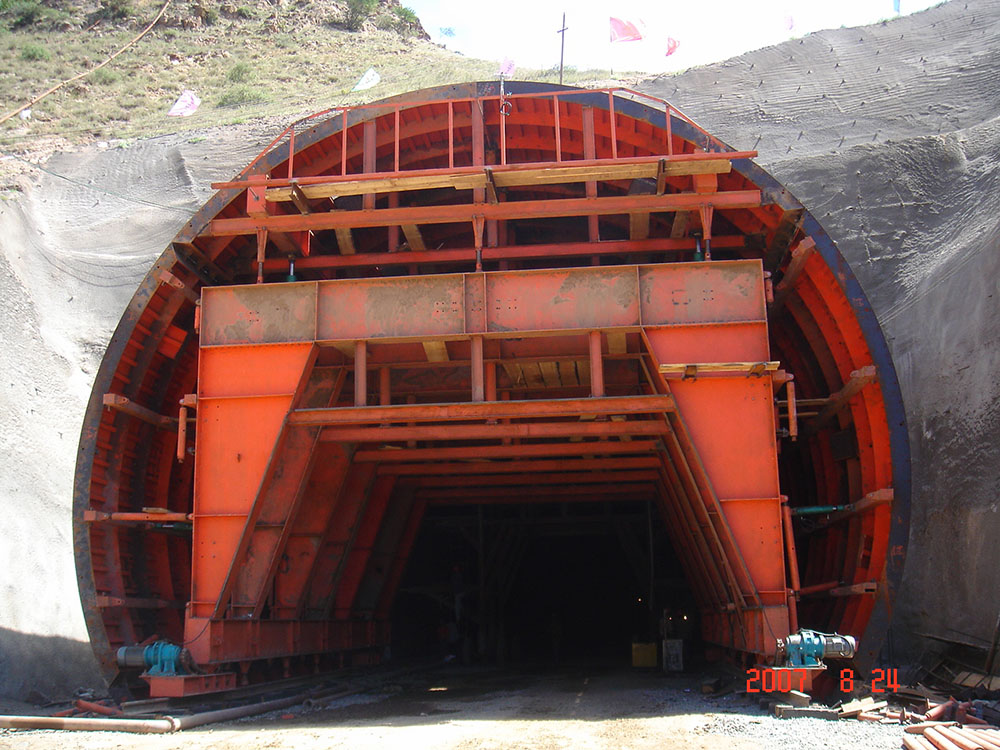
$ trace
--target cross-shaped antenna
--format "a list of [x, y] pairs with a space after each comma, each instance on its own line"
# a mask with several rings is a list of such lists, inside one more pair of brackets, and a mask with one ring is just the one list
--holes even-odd
[[559, 84], [563, 85], [563, 64], [564, 58], [565, 32], [567, 31], [566, 22], [566, 15], [563, 11], [562, 20], [562, 28], [556, 32], [561, 35], [561, 49], [560, 54], [559, 77]]

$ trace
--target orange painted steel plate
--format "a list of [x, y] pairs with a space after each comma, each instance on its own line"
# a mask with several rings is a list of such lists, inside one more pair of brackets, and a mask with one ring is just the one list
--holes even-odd
[[679, 263], [667, 265], [575, 268], [372, 279], [346, 279], [317, 282], [206, 288], [203, 292], [203, 346], [270, 343], [281, 341], [339, 341], [365, 339], [407, 340], [465, 336], [474, 333], [499, 336], [562, 331], [636, 327], [640, 325], [682, 325], [715, 323], [721, 320], [763, 321], [763, 291], [759, 261], [721, 261], [710, 263]]

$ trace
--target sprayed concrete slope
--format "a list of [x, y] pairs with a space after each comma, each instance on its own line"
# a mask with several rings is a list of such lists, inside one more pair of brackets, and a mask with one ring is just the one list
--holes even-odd
[[[836, 241], [866, 290], [890, 344], [907, 404], [915, 478], [909, 554], [894, 635], [897, 662], [916, 655], [913, 632], [948, 633], [950, 627], [988, 639], [999, 603], [983, 603], [1000, 566], [1000, 525], [1000, 420], [996, 406], [1000, 376], [1000, 252], [1000, 54], [1000, 6], [984, 1], [952, 3], [885, 24], [819, 33], [676, 76], [655, 78], [639, 88], [670, 100], [734, 147], [759, 149], [759, 163], [809, 207]], [[15, 695], [33, 687], [59, 695], [98, 681], [82, 619], [73, 564], [70, 507], [79, 428], [94, 374], [117, 320], [147, 268], [186, 220], [210, 195], [208, 184], [238, 172], [279, 128], [262, 124], [152, 139], [129, 147], [58, 155], [46, 167], [83, 185], [42, 174], [21, 199], [0, 203], [0, 292], [3, 296], [0, 400], [0, 511], [6, 519], [0, 561], [6, 571], [0, 590], [0, 693]]]

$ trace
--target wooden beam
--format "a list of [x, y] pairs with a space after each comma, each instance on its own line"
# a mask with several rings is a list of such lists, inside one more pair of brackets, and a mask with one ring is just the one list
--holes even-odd
[[780, 267], [787, 251], [800, 227], [804, 214], [804, 209], [799, 208], [784, 211], [777, 227], [774, 232], [772, 239], [764, 258], [764, 267], [766, 271], [774, 272]]
[[811, 237], [807, 237], [802, 240], [792, 249], [790, 261], [781, 280], [774, 289], [774, 300], [769, 307], [770, 314], [775, 315], [783, 308], [784, 304], [795, 285], [805, 266], [806, 262], [816, 248], [815, 242]]
[[289, 187], [291, 200], [302, 214], [308, 214], [312, 212], [308, 202], [308, 198], [302, 189], [298, 184], [294, 184]]
[[161, 429], [176, 429], [178, 418], [161, 415], [146, 407], [137, 404], [124, 395], [112, 393], [104, 393], [103, 398], [104, 406], [123, 413], [128, 414]]
[[647, 239], [649, 235], [650, 225], [650, 215], [647, 211], [642, 213], [629, 213], [629, 232], [631, 240], [640, 240]]
[[452, 188], [459, 190], [489, 188], [491, 182], [494, 188], [525, 187], [539, 185], [636, 179], [655, 179], [661, 181], [668, 177], [691, 175], [714, 175], [728, 173], [732, 170], [731, 155], [697, 160], [672, 160], [666, 157], [607, 160], [591, 157], [573, 165], [564, 162], [541, 165], [491, 165], [484, 168], [458, 168], [444, 172], [437, 170], [421, 170], [409, 175], [361, 176], [350, 179], [329, 178], [319, 181], [298, 180], [291, 185], [268, 188], [265, 194], [267, 202], [280, 202], [294, 200], [296, 185], [308, 199], [331, 198], [343, 196], [430, 189]]
[[423, 346], [428, 362], [444, 362], [449, 361], [449, 357], [445, 341], [436, 341], [426, 341], [422, 342]]
[[472, 220], [477, 214], [487, 220], [541, 219], [548, 218], [586, 216], [595, 221], [598, 216], [648, 211], [657, 212], [690, 211], [708, 203], [717, 211], [760, 206], [762, 197], [760, 189], [721, 191], [715, 194], [673, 193], [662, 195], [615, 195], [592, 197], [506, 201], [496, 204], [463, 203], [364, 210], [315, 212], [309, 215], [285, 214], [260, 217], [213, 218], [201, 235], [207, 237], [256, 234], [261, 229], [277, 232], [330, 230], [340, 227], [376, 227], [398, 225], [459, 223]]
[[661, 414], [675, 410], [673, 398], [668, 395], [646, 395], [593, 398], [535, 399], [512, 401], [393, 405], [298, 409], [289, 414], [287, 421], [289, 425], [341, 425], [386, 424], [396, 422], [424, 422], [553, 417], [573, 417], [583, 413], [610, 415], [641, 414]]
[[821, 410], [819, 414], [808, 423], [803, 431], [803, 437], [810, 437], [829, 423], [837, 413], [847, 406], [852, 398], [860, 392], [862, 388], [876, 380], [877, 376], [877, 368], [873, 365], [868, 365], [852, 372], [849, 379], [840, 390], [830, 396], [825, 407]]
[[353, 241], [352, 230], [347, 227], [337, 227], [335, 231], [339, 248], [342, 255], [353, 255], [357, 252]]
[[877, 590], [877, 584], [874, 580], [860, 583], [837, 587], [830, 590], [829, 595], [835, 597], [841, 597], [857, 595], [874, 594]]
[[757, 376], [762, 375], [766, 372], [772, 372], [777, 370], [780, 363], [776, 361], [759, 362], [698, 363], [684, 364], [660, 364], [659, 372], [666, 375], [682, 375], [686, 377], [695, 377], [700, 374], [711, 373], [738, 373]]
[[608, 351], [609, 355], [623, 355], [627, 353], [626, 334], [621, 331], [608, 331], [606, 335], [608, 342]]
[[819, 523], [804, 528], [808, 534], [826, 528], [832, 524], [843, 521], [882, 505], [890, 503], [894, 500], [894, 491], [891, 487], [870, 492], [859, 500], [850, 504], [843, 510], [832, 513]]
[[415, 224], [403, 224], [401, 227], [407, 242], [412, 251], [421, 252], [425, 252], [427, 249], [418, 226]]
[[674, 218], [671, 227], [671, 239], [678, 239], [686, 237], [692, 212], [686, 211], [679, 211], [674, 214]]

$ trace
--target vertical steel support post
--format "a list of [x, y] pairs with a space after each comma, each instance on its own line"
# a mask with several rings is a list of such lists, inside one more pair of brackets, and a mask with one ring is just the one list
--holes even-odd
[[497, 400], [496, 379], [496, 362], [490, 362], [485, 365], [485, 400], [492, 402]]
[[379, 402], [383, 407], [391, 404], [390, 369], [387, 365], [379, 368]]
[[589, 335], [590, 368], [591, 376], [591, 395], [594, 397], [603, 397], [605, 393], [601, 335], [600, 331], [591, 331]]
[[786, 553], [791, 587], [787, 601], [790, 633], [798, 632], [797, 607], [797, 600], [800, 589], [800, 582], [796, 549], [792, 524], [792, 514], [791, 509], [787, 502], [787, 498], [783, 497], [782, 514], [785, 539]]
[[471, 340], [471, 379], [472, 401], [477, 402], [485, 401], [484, 378], [483, 336], [474, 336]]
[[367, 403], [367, 355], [366, 342], [362, 340], [355, 341], [355, 359], [354, 366], [355, 388], [355, 406], [365, 406]]

